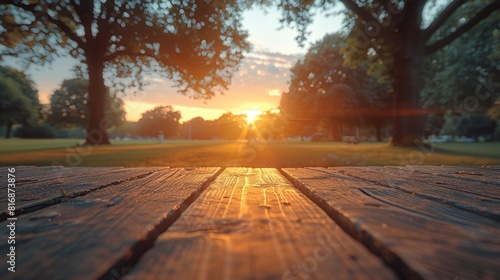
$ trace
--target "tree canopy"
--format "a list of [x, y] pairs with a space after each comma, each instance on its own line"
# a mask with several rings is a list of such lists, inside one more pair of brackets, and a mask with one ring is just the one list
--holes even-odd
[[[299, 43], [303, 43], [308, 33], [307, 28], [312, 21], [311, 14], [319, 9], [324, 10], [330, 10], [339, 2], [343, 3], [347, 9], [345, 13], [348, 33], [348, 44], [344, 49], [348, 65], [355, 67], [367, 61], [371, 62], [371, 71], [378, 71], [380, 76], [388, 75], [393, 81], [392, 93], [393, 101], [393, 131], [392, 144], [399, 146], [414, 145], [420, 145], [424, 130], [423, 116], [427, 113], [421, 107], [420, 93], [423, 79], [422, 75], [424, 56], [429, 55], [445, 47], [470, 30], [479, 23], [495, 13], [500, 9], [500, 1], [490, 0], [456, 0], [452, 1], [442, 9], [435, 8], [439, 10], [430, 20], [424, 21], [424, 15], [429, 12], [428, 8], [434, 5], [436, 1], [421, 0], [405, 1], [393, 1], [387, 0], [365, 1], [344, 0], [334, 1], [312, 1], [282, 0], [277, 2], [283, 13], [282, 21], [296, 26], [300, 32], [297, 38]], [[457, 21], [450, 20], [458, 14]]]
[[7, 127], [5, 137], [10, 138], [11, 129], [14, 124], [26, 124], [35, 121], [38, 116], [39, 106], [40, 108], [37, 91], [34, 87], [34, 83], [25, 75], [21, 72], [9, 67], [0, 66], [0, 124]]
[[[500, 30], [500, 12], [494, 16], [489, 17], [482, 21], [469, 32], [464, 34], [452, 43], [426, 57], [424, 64], [424, 72], [425, 82], [421, 94], [423, 107], [442, 110], [467, 111], [463, 105], [465, 99], [476, 94], [481, 98], [477, 100], [477, 108], [474, 109], [475, 113], [484, 113], [499, 96], [484, 86], [480, 87], [484, 83], [494, 83], [500, 81], [500, 57], [495, 58], [494, 53], [496, 48], [500, 47], [500, 42], [495, 42], [495, 30]], [[446, 25], [450, 25], [459, 20], [461, 15], [454, 15]], [[478, 8], [469, 4], [468, 9]]]
[[[89, 93], [88, 92], [89, 84], [88, 80], [78, 79], [69, 79], [63, 81], [59, 89], [56, 90], [50, 98], [50, 114], [47, 120], [51, 123], [66, 126], [86, 127], [88, 123], [89, 110], [87, 105]], [[118, 126], [125, 121], [125, 113], [123, 101], [108, 89], [106, 91], [106, 117], [109, 121], [110, 125]]]
[[292, 73], [289, 92], [283, 94], [280, 106], [281, 111], [294, 126], [307, 125], [316, 122], [326, 121], [330, 136], [335, 140], [340, 140], [342, 124], [359, 125], [366, 123], [374, 124], [376, 120], [380, 120], [375, 125], [380, 127], [379, 123], [386, 122], [390, 114], [389, 105], [389, 92], [390, 84], [379, 77], [367, 74], [368, 63], [361, 64], [355, 70], [344, 65], [344, 58], [341, 51], [345, 45], [345, 37], [339, 34], [329, 34], [310, 48], [304, 58], [300, 59], [292, 69]]
[[182, 1], [142, 0], [122, 1], [118, 0], [98, 1], [49, 0], [33, 1], [1, 0], [0, 5], [0, 19], [4, 27], [0, 34], [0, 43], [8, 48], [2, 55], [11, 55], [26, 58], [28, 62], [42, 63], [49, 62], [63, 51], [85, 64], [89, 80], [89, 120], [87, 144], [109, 144], [104, 123], [105, 115], [105, 83], [120, 89], [128, 89], [131, 85], [140, 90], [145, 83], [145, 77], [152, 72], [162, 75], [172, 81], [178, 88], [181, 93], [188, 94], [196, 98], [210, 98], [226, 89], [231, 80], [231, 76], [249, 45], [246, 41], [247, 34], [241, 29], [240, 18], [242, 7], [240, 1]]
[[205, 120], [201, 117], [196, 117], [184, 123], [181, 126], [180, 133], [183, 138], [191, 140], [208, 140], [213, 138], [215, 133], [214, 129], [215, 127], [214, 121], [209, 121]]
[[218, 118], [215, 122], [215, 133], [214, 133], [217, 138], [224, 139], [243, 139], [247, 136], [246, 134], [248, 131], [248, 126], [244, 115], [236, 115], [232, 113], [225, 113]]
[[165, 137], [170, 137], [176, 135], [180, 126], [179, 121], [181, 117], [181, 113], [179, 111], [175, 111], [171, 106], [158, 106], [151, 110], [146, 111], [138, 122], [137, 127], [139, 135], [146, 137], [156, 137], [159, 135], [159, 131], [162, 131]]

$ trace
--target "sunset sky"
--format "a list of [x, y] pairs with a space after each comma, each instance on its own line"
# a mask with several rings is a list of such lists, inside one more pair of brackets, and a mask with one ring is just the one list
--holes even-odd
[[[327, 17], [323, 14], [318, 14], [309, 29], [312, 32], [305, 47], [301, 48], [294, 39], [298, 33], [289, 27], [279, 30], [280, 25], [279, 20], [280, 15], [278, 11], [270, 9], [266, 13], [261, 9], [257, 8], [244, 13], [244, 27], [250, 34], [249, 40], [253, 46], [252, 50], [240, 64], [239, 71], [234, 74], [232, 84], [226, 94], [205, 102], [201, 100], [194, 100], [180, 94], [170, 85], [168, 80], [164, 80], [153, 77], [149, 79], [151, 83], [145, 90], [136, 96], [128, 95], [124, 98], [127, 114], [127, 120], [137, 121], [143, 112], [159, 105], [171, 105], [182, 113], [182, 122], [197, 116], [201, 116], [206, 119], [215, 119], [225, 112], [241, 113], [247, 110], [267, 110], [275, 108], [279, 105], [280, 93], [288, 88], [289, 70], [306, 51], [310, 44], [322, 38], [325, 34], [337, 31], [341, 28], [342, 17], [338, 15]], [[63, 58], [55, 61], [52, 65], [44, 67], [33, 66], [27, 71], [38, 87], [41, 103], [49, 103], [49, 97], [64, 79], [68, 79], [73, 77], [72, 67], [77, 64], [76, 60], [69, 58]], [[13, 67], [20, 68], [14, 60], [5, 60]]]

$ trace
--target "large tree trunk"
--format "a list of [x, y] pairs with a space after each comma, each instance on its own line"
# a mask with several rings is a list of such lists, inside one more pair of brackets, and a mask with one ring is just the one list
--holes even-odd
[[398, 72], [395, 77], [394, 92], [394, 96], [393, 133], [392, 144], [396, 146], [412, 146], [421, 142], [424, 130], [424, 119], [422, 114], [420, 98], [419, 96], [420, 90], [420, 79], [421, 77], [419, 69], [421, 65], [418, 63], [419, 57], [414, 57], [420, 54], [413, 53], [413, 57], [403, 58], [397, 58], [401, 61], [396, 62], [396, 71]]
[[398, 41], [396, 45], [400, 47], [395, 51], [395, 62], [393, 112], [393, 131], [392, 144], [396, 146], [419, 146], [422, 141], [424, 129], [424, 117], [420, 99], [420, 92], [422, 81], [421, 69], [424, 57], [424, 50], [425, 44], [420, 31], [421, 17], [421, 9], [423, 9], [423, 2], [419, 7], [408, 7], [408, 14], [405, 20], [401, 25], [397, 34]]
[[87, 136], [85, 144], [88, 145], [103, 145], [110, 144], [106, 130], [110, 124], [110, 120], [105, 117], [106, 101], [106, 89], [103, 78], [104, 60], [92, 55], [87, 55], [87, 60], [89, 80], [89, 97], [88, 101], [89, 117], [89, 121], [87, 129]]

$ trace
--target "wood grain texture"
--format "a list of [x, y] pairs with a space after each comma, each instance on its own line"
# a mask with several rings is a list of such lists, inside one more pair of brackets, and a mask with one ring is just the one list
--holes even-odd
[[497, 169], [485, 167], [473, 167], [469, 166], [465, 167], [457, 166], [428, 166], [416, 165], [414, 166], [408, 166], [404, 168], [407, 169], [419, 172], [426, 173], [438, 176], [442, 176], [450, 178], [454, 178], [467, 181], [472, 181], [497, 185], [496, 195], [500, 195], [500, 169]]
[[489, 198], [500, 201], [500, 181], [498, 186], [492, 182], [486, 182], [470, 178], [470, 176], [481, 176], [479, 175], [469, 175], [472, 174], [487, 174], [492, 175], [498, 172], [478, 173], [472, 169], [473, 170], [462, 168], [455, 172], [461, 174], [469, 174], [467, 178], [463, 177], [458, 177], [439, 172], [423, 172], [419, 169], [410, 167], [370, 167], [370, 169], [406, 178], [408, 178], [413, 181], [417, 181], [427, 183], [432, 183], [441, 188], [445, 188], [468, 193], [487, 199]]
[[450, 205], [460, 209], [482, 215], [496, 221], [500, 221], [500, 199], [496, 198], [496, 191], [498, 187], [494, 185], [449, 178], [445, 178], [403, 169], [380, 167], [351, 167], [347, 168], [327, 168], [333, 173], [342, 174], [370, 182], [379, 185], [398, 189], [412, 194], [421, 196], [423, 198]]
[[[52, 171], [67, 169], [61, 166], [45, 166], [41, 167], [31, 166], [13, 166], [14, 169], [15, 167], [16, 173], [17, 173], [24, 178], [29, 179], [35, 179], [46, 174], [51, 175], [53, 175]], [[2, 174], [0, 174], [1, 177], [5, 177], [7, 172], [7, 168], [10, 168], [8, 167], [2, 167]]]
[[[32, 181], [27, 184], [16, 184], [16, 215], [19, 215], [37, 210], [58, 203], [66, 198], [79, 196], [98, 189], [143, 177], [162, 168], [119, 168], [108, 167], [104, 168], [40, 168], [36, 173], [43, 181]], [[0, 196], [0, 205], [6, 208], [8, 196]], [[0, 221], [4, 221], [8, 216], [5, 210], [0, 213]], [[21, 180], [25, 179], [21, 171], [16, 172], [16, 180]], [[36, 176], [30, 178], [37, 178]]]
[[[104, 168], [86, 167], [73, 167], [51, 166], [47, 166], [45, 167], [36, 167], [26, 170], [17, 168], [15, 173], [16, 177], [16, 185], [21, 186], [25, 185], [36, 186], [40, 185], [42, 186], [46, 185], [50, 185], [62, 183], [66, 181], [70, 181], [73, 177], [77, 177], [84, 174], [92, 173], [96, 174], [100, 172], [118, 169], [124, 169], [120, 167], [108, 167]], [[1, 187], [6, 187], [2, 185]]]
[[[400, 277], [411, 279], [498, 279], [500, 275], [500, 239], [500, 223], [478, 214], [460, 210], [454, 207], [391, 187], [383, 186], [344, 176], [331, 170], [316, 168], [318, 169], [284, 169], [284, 173], [306, 194], [321, 207], [348, 232], [381, 257], [399, 272]], [[352, 168], [338, 168], [349, 171]]]
[[[72, 182], [73, 179], [77, 179], [82, 176], [90, 174], [97, 175], [99, 172], [120, 169], [124, 169], [121, 167], [108, 167], [100, 169], [93, 167], [56, 167], [50, 168], [40, 167], [36, 167], [30, 170], [16, 169], [15, 175], [16, 177], [16, 186], [22, 188], [26, 185], [30, 185], [25, 188], [35, 189], [49, 185], [62, 184], [66, 182]], [[3, 184], [0, 188], [7, 188]]]
[[384, 265], [382, 261], [345, 233], [318, 207], [297, 190], [275, 169], [227, 168], [216, 180], [165, 233], [160, 236], [152, 250], [145, 254], [129, 276], [134, 279], [395, 279], [395, 274]]
[[[119, 279], [127, 272], [127, 266], [131, 265], [148, 249], [152, 246], [157, 236], [166, 229], [199, 194], [217, 172], [218, 168], [202, 168], [198, 169], [171, 169], [155, 172], [145, 177], [91, 192], [84, 196], [66, 200], [58, 204], [19, 217], [17, 223], [18, 273], [8, 273], [5, 260], [0, 265], [0, 279], [95, 279], [102, 277], [109, 279]], [[0, 223], [0, 234], [5, 237], [7, 221]], [[0, 252], [6, 252], [7, 248], [6, 239], [1, 239]]]

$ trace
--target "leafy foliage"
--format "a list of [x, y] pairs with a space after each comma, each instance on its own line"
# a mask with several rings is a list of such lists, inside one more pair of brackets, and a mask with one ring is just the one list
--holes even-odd
[[343, 50], [347, 65], [353, 68], [358, 67], [368, 61], [370, 73], [376, 73], [380, 77], [387, 77], [393, 80], [393, 131], [392, 144], [399, 146], [414, 146], [420, 142], [424, 132], [423, 117], [425, 111], [421, 110], [420, 90], [422, 83], [422, 75], [424, 56], [429, 55], [449, 45], [488, 17], [498, 15], [497, 11], [500, 7], [500, 1], [490, 0], [459, 0], [453, 1], [441, 9], [435, 7], [439, 12], [430, 20], [423, 20], [427, 13], [426, 4], [436, 5], [436, 1], [419, 0], [407, 1], [388, 1], [384, 0], [368, 1], [341, 0], [337, 1], [312, 1], [282, 0], [277, 2], [283, 13], [282, 22], [298, 27], [299, 33], [297, 39], [301, 44], [307, 36], [307, 27], [312, 21], [312, 13], [318, 10], [331, 10], [337, 3], [342, 2], [346, 8], [346, 29], [348, 33], [347, 44]]
[[26, 124], [35, 121], [38, 116], [39, 104], [37, 92], [32, 81], [27, 78], [24, 74], [12, 68], [0, 66], [0, 125], [4, 125], [7, 127], [6, 138], [10, 138], [10, 130], [14, 124]]
[[[484, 20], [471, 30], [458, 38], [452, 43], [426, 57], [424, 67], [425, 85], [421, 92], [424, 107], [443, 110], [451, 109], [462, 113], [467, 111], [464, 107], [464, 99], [478, 95], [479, 99], [475, 113], [484, 113], [497, 97], [482, 83], [498, 83], [500, 78], [497, 74], [500, 70], [500, 57], [494, 58], [493, 54], [496, 48], [500, 47], [500, 42], [495, 42], [495, 30], [500, 30], [500, 13]], [[451, 17], [449, 22], [444, 25], [452, 26], [459, 21], [464, 12]], [[472, 10], [477, 9], [477, 5], [469, 5], [464, 7]]]
[[0, 76], [7, 77], [15, 82], [19, 87], [21, 91], [25, 96], [29, 98], [33, 105], [37, 110], [40, 105], [38, 96], [38, 92], [34, 83], [29, 77], [22, 72], [10, 67], [0, 66]]
[[59, 135], [57, 135], [57, 131], [52, 127], [48, 125], [44, 124], [37, 124], [32, 126], [28, 125], [24, 125], [20, 128], [16, 129], [14, 134], [16, 137], [23, 138], [55, 138]]
[[[294, 126], [309, 126], [316, 121], [316, 123], [326, 120], [330, 131], [338, 128], [338, 124], [342, 123], [346, 124], [359, 125], [365, 122], [373, 122], [374, 118], [385, 118], [386, 123], [388, 115], [389, 91], [390, 83], [377, 83], [378, 77], [367, 75], [367, 62], [356, 69], [350, 68], [344, 65], [344, 60], [341, 50], [345, 45], [345, 38], [337, 33], [326, 36], [310, 48], [305, 57], [298, 62], [292, 69], [291, 83], [288, 92], [282, 95], [280, 107], [281, 111]], [[338, 130], [333, 137], [338, 139], [340, 135]]]
[[240, 139], [245, 138], [248, 131], [248, 126], [246, 122], [246, 118], [245, 115], [237, 115], [230, 113], [225, 113], [218, 118], [215, 122], [215, 137], [222, 139]]
[[126, 121], [118, 127], [114, 127], [113, 130], [112, 134], [116, 137], [124, 138], [128, 137], [129, 138], [134, 138], [138, 136], [137, 127], [137, 122]]
[[215, 122], [213, 121], [209, 121], [205, 120], [201, 117], [196, 117], [183, 123], [180, 130], [181, 131], [181, 135], [184, 139], [197, 140], [208, 140], [213, 138], [214, 134]]
[[[84, 62], [91, 56], [99, 57], [107, 69], [108, 82], [122, 89], [131, 85], [140, 86], [145, 84], [144, 77], [148, 74], [147, 70], [162, 74], [177, 84], [182, 93], [192, 93], [194, 97], [207, 98], [214, 96], [216, 88], [225, 88], [230, 81], [231, 71], [235, 69], [244, 51], [248, 50], [249, 45], [245, 40], [247, 35], [241, 28], [239, 17], [242, 7], [237, 1], [184, 1], [180, 2], [155, 0], [113, 1], [59, 1], [44, 0], [27, 2], [17, 1], [2, 1], [0, 16], [3, 25], [8, 26], [1, 34], [3, 38], [2, 44], [9, 47], [3, 55], [23, 56], [31, 62], [41, 63], [52, 60], [62, 49]], [[27, 36], [22, 30], [37, 31]], [[127, 78], [116, 82], [117, 77]], [[10, 38], [16, 36], [17, 41]]]
[[164, 136], [169, 137], [176, 135], [180, 126], [179, 121], [181, 117], [181, 113], [179, 111], [175, 111], [171, 106], [158, 106], [151, 110], [147, 111], [143, 113], [141, 119], [137, 122], [137, 127], [139, 135], [143, 136], [152, 137], [157, 137], [160, 131], [162, 131]]
[[17, 83], [10, 79], [4, 77], [0, 77], [0, 99], [1, 117], [0, 119], [1, 123], [6, 124], [8, 121], [18, 123], [25, 122], [33, 118], [34, 114], [33, 106], [30, 99], [23, 94], [20, 88]]
[[275, 113], [271, 111], [266, 111], [259, 115], [254, 124], [255, 129], [255, 133], [258, 138], [266, 139], [267, 140], [280, 139], [285, 136], [285, 120], [278, 114], [280, 113]]
[[[88, 101], [88, 80], [76, 79], [69, 79], [63, 81], [60, 88], [56, 90], [50, 98], [50, 108], [51, 113], [48, 119], [49, 123], [58, 124], [64, 126], [71, 126], [86, 127], [88, 123], [89, 110], [87, 105]], [[125, 113], [123, 101], [108, 89], [106, 92], [107, 101], [106, 116], [111, 125], [119, 126], [125, 119]]]
[[[243, 6], [242, 2], [233, 0], [213, 1], [118, 0], [100, 1], [46, 0], [32, 1], [4, 0], [0, 2], [0, 19], [7, 28], [0, 30], [0, 43], [9, 48], [2, 54], [24, 57], [28, 63], [32, 62], [41, 64], [52, 61], [61, 51], [65, 51], [85, 65], [90, 83], [89, 93], [97, 102], [90, 107], [90, 121], [89, 130], [98, 129], [105, 137], [106, 133], [100, 124], [104, 116], [105, 89], [104, 83], [118, 90], [123, 90], [131, 88], [142, 89], [146, 82], [145, 77], [151, 73], [162, 75], [172, 81], [178, 88], [181, 93], [197, 98], [209, 98], [227, 89], [233, 72], [249, 47], [246, 33], [241, 29], [240, 16]], [[109, 144], [109, 139], [100, 136], [100, 140], [87, 138], [87, 144]]]

